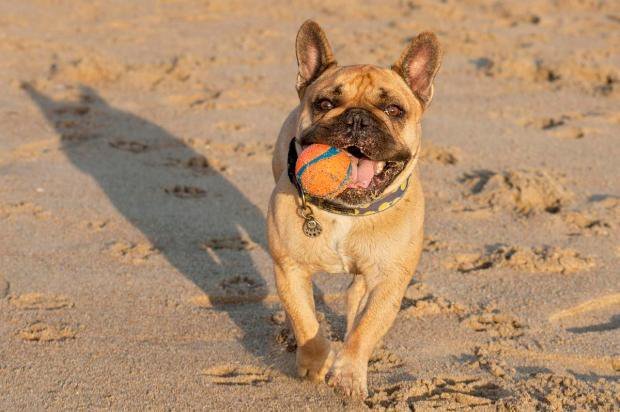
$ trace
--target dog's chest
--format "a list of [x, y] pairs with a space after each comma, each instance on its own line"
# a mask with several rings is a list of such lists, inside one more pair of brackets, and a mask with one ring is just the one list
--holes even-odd
[[324, 268], [330, 272], [350, 272], [353, 266], [354, 261], [349, 249], [347, 242], [353, 223], [351, 217], [335, 216], [330, 219], [328, 228], [324, 231], [325, 241], [325, 245], [329, 252], [330, 258], [324, 259], [328, 256], [323, 256], [324, 262], [329, 264], [330, 268]]

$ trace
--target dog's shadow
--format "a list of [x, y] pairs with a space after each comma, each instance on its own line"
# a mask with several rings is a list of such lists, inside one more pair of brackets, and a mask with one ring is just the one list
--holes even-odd
[[[266, 284], [250, 255], [253, 247], [265, 248], [264, 234], [265, 222], [263, 214], [211, 162], [183, 141], [161, 127], [143, 118], [111, 106], [92, 87], [80, 86], [75, 100], [55, 100], [25, 83], [23, 88], [61, 137], [63, 150], [69, 160], [80, 170], [94, 179], [121, 215], [144, 235], [176, 270], [203, 290], [214, 304], [213, 309], [225, 311], [229, 317], [243, 332], [242, 343], [245, 349], [257, 357], [268, 355], [270, 345], [265, 340], [266, 326], [271, 310], [263, 301], [267, 294]], [[234, 303], [253, 304], [252, 310], [244, 310]], [[85, 203], [94, 201], [85, 197]]]

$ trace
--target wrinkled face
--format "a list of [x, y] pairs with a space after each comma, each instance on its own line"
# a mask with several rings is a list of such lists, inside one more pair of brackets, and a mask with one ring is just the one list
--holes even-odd
[[343, 204], [352, 206], [370, 202], [380, 196], [417, 155], [419, 144], [419, 121], [423, 111], [431, 101], [433, 94], [433, 80], [439, 69], [442, 52], [437, 38], [432, 32], [422, 32], [412, 39], [399, 58], [389, 69], [366, 65], [339, 67], [334, 57], [326, 35], [316, 22], [309, 20], [301, 25], [296, 40], [296, 53], [298, 65], [296, 88], [300, 97], [300, 111], [296, 139], [302, 147], [315, 143], [320, 143], [346, 150], [350, 155], [352, 167], [348, 187], [335, 199]]
[[369, 202], [378, 197], [396, 178], [417, 153], [419, 143], [418, 128], [423, 108], [406, 83], [394, 70], [365, 65], [361, 66], [331, 67], [306, 89], [301, 102], [297, 139], [302, 148], [313, 143], [322, 143], [345, 150], [351, 155], [353, 166], [353, 183], [335, 199], [347, 205], [356, 205]]

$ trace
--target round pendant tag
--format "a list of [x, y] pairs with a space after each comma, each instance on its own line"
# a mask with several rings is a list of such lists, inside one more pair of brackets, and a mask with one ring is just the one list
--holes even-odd
[[319, 236], [322, 232], [322, 230], [321, 226], [318, 221], [313, 218], [312, 218], [305, 220], [302, 227], [304, 234], [309, 237], [315, 237]]

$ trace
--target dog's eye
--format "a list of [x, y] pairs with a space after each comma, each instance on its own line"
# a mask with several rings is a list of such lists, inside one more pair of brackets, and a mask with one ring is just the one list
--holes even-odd
[[389, 105], [384, 110], [387, 115], [391, 117], [397, 117], [401, 116], [404, 112], [399, 106], [395, 105]]
[[330, 110], [334, 108], [334, 104], [328, 99], [321, 99], [315, 103], [315, 105], [319, 110], [326, 111]]

